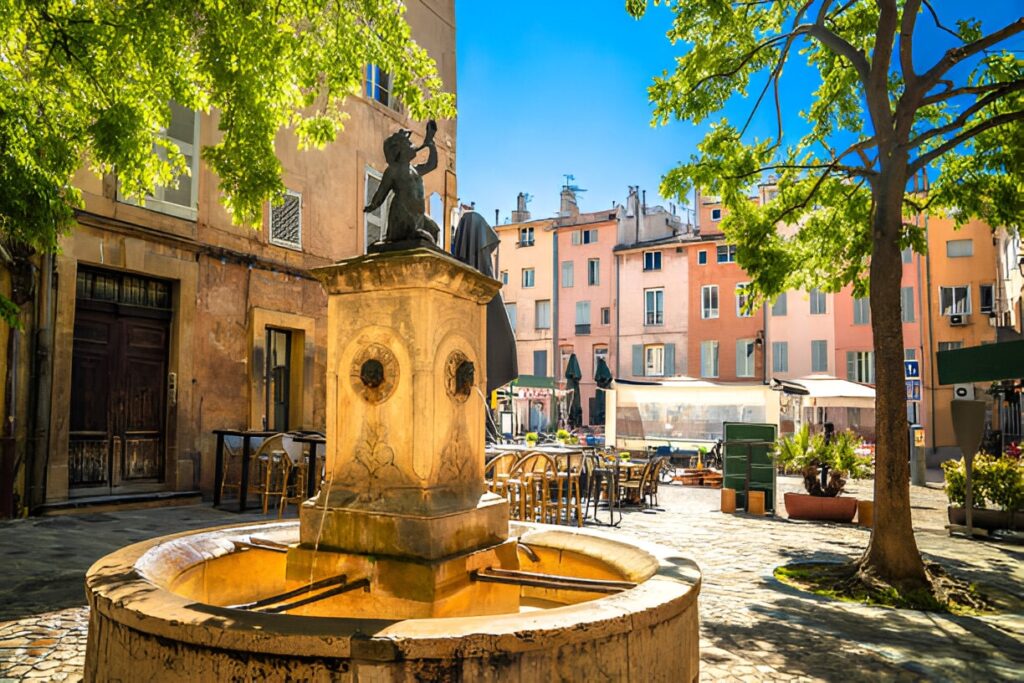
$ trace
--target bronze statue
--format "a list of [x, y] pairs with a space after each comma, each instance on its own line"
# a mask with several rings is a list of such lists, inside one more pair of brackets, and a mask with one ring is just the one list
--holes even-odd
[[[388, 164], [379, 187], [363, 211], [372, 212], [382, 205], [390, 193], [395, 193], [388, 214], [386, 235], [375, 246], [371, 245], [370, 251], [378, 251], [399, 248], [410, 248], [418, 246], [436, 246], [440, 230], [436, 223], [425, 213], [425, 195], [422, 176], [437, 168], [437, 154], [434, 139], [438, 126], [433, 119], [427, 122], [424, 143], [419, 147], [414, 147], [411, 140], [412, 131], [402, 129], [388, 137], [383, 144], [385, 158]], [[417, 154], [425, 147], [428, 151], [428, 159], [423, 163], [413, 167], [412, 162]]]

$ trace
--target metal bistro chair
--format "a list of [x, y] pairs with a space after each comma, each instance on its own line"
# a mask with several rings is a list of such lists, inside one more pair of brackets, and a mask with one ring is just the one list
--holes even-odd
[[[595, 523], [604, 524], [598, 517], [602, 495], [605, 497], [607, 508], [609, 512], [609, 521], [606, 526], [617, 526], [621, 521], [621, 512], [617, 495], [618, 487], [618, 464], [617, 459], [606, 457], [596, 451], [584, 454], [584, 473], [586, 481], [586, 503], [583, 515], [589, 517], [590, 504], [593, 503], [593, 518]], [[619, 510], [619, 521], [615, 521], [615, 512]]]

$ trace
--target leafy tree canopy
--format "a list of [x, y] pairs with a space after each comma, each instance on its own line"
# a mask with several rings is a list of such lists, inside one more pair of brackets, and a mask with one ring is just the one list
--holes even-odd
[[122, 193], [141, 198], [156, 185], [171, 185], [188, 168], [178, 147], [160, 135], [169, 122], [171, 100], [194, 110], [219, 112], [219, 142], [202, 150], [203, 158], [218, 176], [223, 200], [237, 222], [255, 223], [265, 202], [285, 192], [273, 142], [279, 129], [292, 128], [301, 147], [320, 147], [334, 140], [343, 127], [345, 98], [361, 89], [365, 65], [377, 64], [392, 76], [392, 90], [414, 118], [453, 116], [454, 96], [444, 91], [433, 60], [412, 40], [401, 0], [147, 0], [141, 3], [112, 0], [0, 0], [0, 207], [0, 234], [7, 243], [27, 244], [42, 251], [54, 251], [60, 234], [68, 229], [82, 198], [70, 179], [83, 165], [100, 174], [116, 171]]
[[[667, 38], [686, 47], [672, 71], [656, 78], [649, 90], [656, 124], [679, 118], [700, 123], [718, 114], [739, 95], [749, 101], [749, 116], [737, 123], [718, 117], [690, 160], [671, 170], [662, 180], [662, 195], [684, 197], [695, 185], [721, 197], [730, 212], [721, 224], [727, 236], [738, 245], [738, 260], [752, 276], [757, 293], [767, 297], [794, 287], [819, 287], [833, 292], [853, 282], [862, 296], [867, 286], [863, 278], [877, 236], [872, 233], [878, 193], [886, 183], [906, 190], [904, 210], [909, 215], [929, 205], [955, 209], [959, 222], [978, 216], [994, 226], [1020, 227], [1024, 211], [1024, 61], [1008, 42], [1024, 29], [1022, 18], [984, 33], [980, 22], [967, 17], [944, 18], [933, 0], [797, 0], [759, 1], [691, 0], [673, 3], [653, 0], [672, 7], [675, 17]], [[784, 106], [793, 95], [779, 92], [784, 65], [817, 80], [807, 84], [801, 136], [784, 129]], [[916, 196], [906, 182], [922, 169], [941, 165], [942, 171], [926, 199]], [[770, 173], [778, 178], [778, 196], [761, 207], [747, 200], [753, 186]], [[925, 245], [921, 228], [909, 221], [899, 226], [898, 243], [923, 253]], [[747, 132], [757, 117], [773, 121], [774, 135], [758, 140]], [[647, 11], [647, 0], [626, 0], [627, 11], [639, 18]], [[949, 44], [920, 63], [939, 38]], [[776, 229], [785, 224], [801, 226], [799, 231]], [[809, 69], [795, 61], [802, 55]]]

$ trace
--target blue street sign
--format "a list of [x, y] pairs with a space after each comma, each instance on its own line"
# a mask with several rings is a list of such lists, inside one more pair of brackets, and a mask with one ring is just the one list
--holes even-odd
[[904, 363], [905, 375], [905, 379], [920, 379], [920, 366], [918, 360], [905, 360]]
[[906, 400], [911, 401], [921, 401], [922, 384], [920, 379], [906, 379]]

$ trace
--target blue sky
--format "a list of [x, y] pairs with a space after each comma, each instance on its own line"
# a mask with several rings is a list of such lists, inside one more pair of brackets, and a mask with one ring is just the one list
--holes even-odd
[[[683, 121], [655, 128], [650, 126], [651, 108], [646, 91], [652, 77], [671, 67], [682, 47], [671, 47], [664, 35], [672, 16], [662, 8], [651, 8], [641, 22], [627, 16], [622, 0], [567, 2], [456, 0], [459, 132], [457, 162], [460, 200], [470, 202], [492, 223], [496, 208], [505, 222], [520, 191], [534, 195], [529, 207], [535, 219], [556, 213], [564, 174], [574, 174], [575, 184], [588, 190], [579, 197], [582, 211], [599, 210], [624, 201], [629, 184], [646, 189], [648, 204], [666, 203], [657, 196], [660, 178], [667, 170], [693, 153], [705, 129]], [[815, 86], [806, 69], [794, 64], [785, 69], [783, 97], [794, 105], [785, 108], [791, 118], [807, 103], [806, 90]], [[988, 28], [1007, 23], [1020, 14], [1020, 0], [994, 0], [972, 7]], [[934, 32], [916, 46], [920, 64], [932, 62], [946, 41]], [[751, 130], [757, 135], [773, 134], [773, 121], [757, 121]], [[730, 111], [732, 121], [746, 116], [742, 101]], [[943, 0], [935, 4], [956, 7], [961, 0]], [[950, 24], [959, 12], [949, 12]]]

